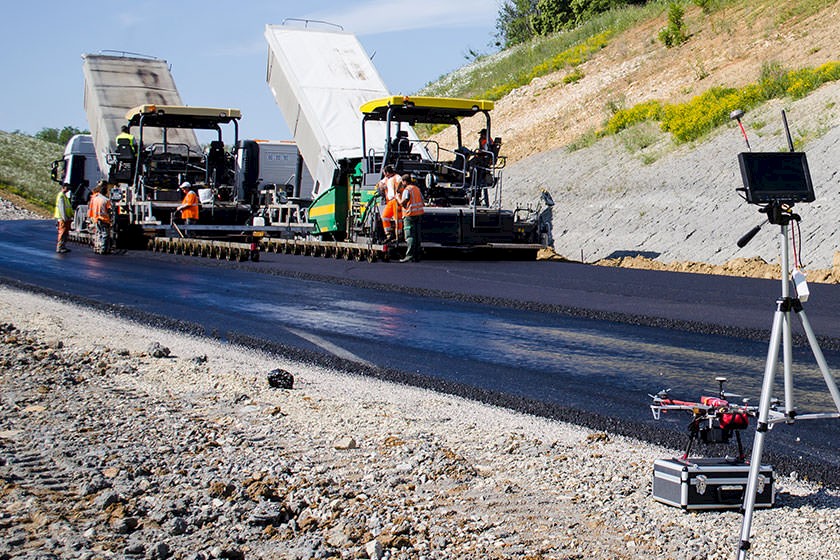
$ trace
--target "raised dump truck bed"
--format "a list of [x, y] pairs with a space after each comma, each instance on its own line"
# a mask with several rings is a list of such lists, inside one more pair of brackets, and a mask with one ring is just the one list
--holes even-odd
[[[318, 195], [333, 185], [342, 159], [360, 158], [361, 154], [361, 128], [362, 116], [358, 108], [368, 100], [389, 95], [387, 88], [355, 35], [334, 30], [323, 30], [283, 25], [266, 25], [265, 37], [268, 44], [267, 82], [315, 183], [313, 195]], [[379, 140], [385, 142], [384, 128]]]
[[[126, 113], [132, 108], [143, 105], [183, 105], [167, 62], [161, 59], [125, 54], [83, 54], [84, 91], [84, 107], [96, 151], [100, 171], [107, 176], [110, 165], [106, 156], [116, 151], [116, 138], [122, 126], [126, 124]], [[171, 130], [167, 140], [172, 143], [184, 144], [198, 150], [199, 145], [196, 135], [191, 129]], [[145, 141], [150, 143], [163, 141], [159, 131], [151, 131]]]

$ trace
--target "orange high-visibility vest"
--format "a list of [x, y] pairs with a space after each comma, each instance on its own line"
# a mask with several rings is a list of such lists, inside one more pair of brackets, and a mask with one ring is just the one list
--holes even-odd
[[90, 200], [89, 206], [88, 215], [94, 223], [102, 222], [108, 224], [111, 222], [110, 211], [110, 200], [100, 193], [99, 193]]
[[424, 203], [422, 195], [418, 187], [414, 185], [407, 185], [402, 195], [403, 205], [403, 216], [418, 216], [424, 214]]
[[188, 219], [198, 220], [199, 216], [199, 202], [197, 194], [193, 191], [189, 191], [182, 200], [182, 204], [187, 206], [181, 210], [181, 218], [185, 220]]

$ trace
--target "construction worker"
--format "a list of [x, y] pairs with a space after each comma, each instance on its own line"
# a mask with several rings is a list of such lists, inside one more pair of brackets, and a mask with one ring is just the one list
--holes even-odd
[[197, 223], [199, 218], [199, 199], [197, 195], [192, 189], [192, 186], [189, 182], [185, 181], [179, 186], [184, 196], [181, 203], [176, 210], [180, 211], [182, 220], [188, 225]]
[[407, 174], [402, 176], [401, 182], [403, 186], [399, 198], [403, 213], [404, 232], [407, 245], [406, 256], [399, 262], [408, 262], [410, 261], [419, 262], [421, 250], [421, 219], [424, 212], [424, 203], [422, 193], [410, 175]]
[[383, 178], [376, 184], [381, 197], [380, 209], [386, 241], [397, 241], [402, 229], [402, 225], [400, 209], [397, 198], [397, 192], [401, 183], [401, 178], [396, 173], [393, 165], [386, 165], [383, 170]]
[[111, 213], [111, 203], [107, 195], [107, 184], [103, 179], [94, 187], [91, 198], [89, 203], [88, 216], [94, 227], [94, 252], [98, 254], [105, 254], [110, 253]]
[[117, 145], [120, 146], [120, 140], [124, 140], [124, 143], [128, 144], [131, 148], [132, 153], [136, 155], [137, 151], [137, 146], [136, 141], [134, 137], [130, 132], [130, 128], [124, 124], [121, 128], [121, 132], [116, 136], [115, 140]]
[[69, 184], [63, 183], [56, 197], [54, 214], [57, 224], [57, 238], [56, 253], [67, 253], [71, 251], [66, 246], [66, 244], [74, 214], [71, 202], [68, 195], [70, 188]]
[[488, 150], [489, 148], [487, 133], [487, 129], [482, 129], [479, 133], [478, 147], [477, 152]]

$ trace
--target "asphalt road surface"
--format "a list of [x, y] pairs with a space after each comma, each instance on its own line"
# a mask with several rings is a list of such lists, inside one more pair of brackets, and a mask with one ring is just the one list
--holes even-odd
[[[353, 262], [302, 256], [264, 254], [258, 263], [238, 263], [137, 251], [99, 257], [86, 246], [71, 245], [72, 252], [61, 256], [53, 252], [55, 231], [52, 221], [0, 221], [0, 281], [104, 307], [133, 319], [193, 331], [361, 373], [424, 386], [530, 412], [678, 446], [684, 443], [688, 416], [673, 413], [657, 423], [650, 417], [648, 394], [671, 387], [674, 397], [689, 399], [716, 392], [715, 376], [728, 377], [728, 389], [758, 401], [780, 282], [543, 262], [431, 261], [410, 264]], [[777, 427], [767, 436], [765, 456], [781, 471], [796, 470], [834, 485], [840, 483], [840, 421], [822, 420]], [[840, 362], [840, 285], [813, 285], [806, 311], [830, 367], [837, 372]], [[796, 319], [794, 363], [795, 404], [801, 412], [831, 411], [835, 408]], [[709, 453], [733, 454], [734, 445], [699, 450]], [[781, 393], [781, 367], [775, 385]], [[749, 445], [752, 427], [743, 434]]]

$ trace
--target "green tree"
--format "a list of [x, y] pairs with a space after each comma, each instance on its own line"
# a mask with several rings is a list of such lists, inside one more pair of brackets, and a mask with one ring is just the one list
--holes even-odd
[[526, 41], [536, 36], [544, 36], [580, 25], [596, 15], [627, 4], [646, 4], [648, 0], [502, 0], [496, 22], [498, 46], [509, 47]]
[[54, 143], [63, 146], [68, 142], [71, 137], [77, 134], [85, 134], [90, 132], [84, 131], [71, 126], [66, 126], [60, 130], [56, 128], [43, 128], [33, 136], [43, 141]]
[[572, 9], [572, 5], [575, 0], [538, 0], [536, 7], [536, 12], [533, 17], [533, 27], [536, 34], [544, 36], [568, 28], [574, 21], [574, 14]]
[[532, 20], [536, 10], [537, 0], [504, 0], [500, 7], [496, 22], [497, 36], [500, 46], [509, 47], [525, 42], [535, 35]]

